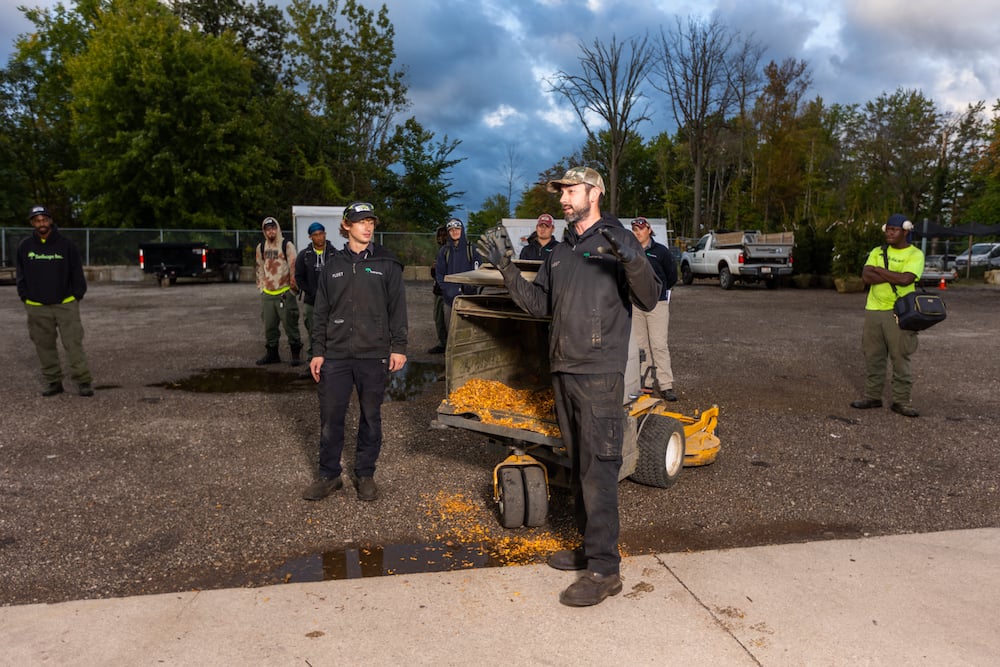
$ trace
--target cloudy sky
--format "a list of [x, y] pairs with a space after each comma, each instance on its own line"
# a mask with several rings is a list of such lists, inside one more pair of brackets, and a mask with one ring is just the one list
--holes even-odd
[[[398, 64], [406, 68], [412, 114], [438, 138], [462, 141], [454, 156], [465, 158], [454, 173], [455, 188], [467, 192], [456, 204], [456, 213], [463, 217], [479, 208], [487, 196], [506, 192], [508, 153], [514, 151], [520, 178], [515, 193], [544, 169], [577, 150], [586, 138], [582, 128], [563, 100], [548, 91], [555, 72], [579, 73], [580, 44], [608, 43], [613, 35], [621, 41], [648, 33], [654, 37], [673, 26], [674, 17], [705, 16], [716, 11], [723, 22], [767, 47], [763, 61], [793, 58], [808, 61], [814, 84], [808, 97], [820, 96], [828, 103], [862, 103], [901, 87], [921, 90], [944, 111], [964, 109], [967, 104], [984, 99], [989, 106], [1000, 98], [1000, 16], [994, 0], [963, 0], [953, 3], [930, 0], [729, 0], [690, 2], [680, 0], [385, 0], [395, 30]], [[30, 29], [16, 5], [51, 6], [55, 0], [0, 0], [0, 55], [5, 63], [16, 35]], [[639, 128], [646, 138], [674, 127], [667, 103], [657, 91], [649, 90], [653, 119]], [[371, 8], [384, 4], [363, 0]]]

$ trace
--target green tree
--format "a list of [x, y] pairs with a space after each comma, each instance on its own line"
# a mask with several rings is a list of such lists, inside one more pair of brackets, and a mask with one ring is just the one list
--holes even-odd
[[443, 140], [434, 143], [434, 134], [424, 129], [415, 119], [411, 118], [397, 128], [394, 137], [387, 144], [385, 151], [390, 149], [397, 155], [394, 159], [387, 156], [379, 158], [384, 162], [393, 162], [398, 165], [398, 171], [386, 169], [376, 183], [376, 188], [381, 194], [386, 213], [384, 217], [390, 228], [402, 230], [432, 232], [447, 220], [451, 209], [449, 202], [454, 198], [460, 197], [465, 193], [452, 190], [451, 171], [462, 159], [450, 157], [460, 143], [445, 136]]
[[114, 0], [97, 21], [86, 50], [66, 63], [72, 79], [73, 142], [80, 154], [80, 168], [66, 173], [66, 185], [81, 198], [85, 220], [96, 226], [224, 227], [245, 225], [246, 212], [260, 207], [271, 166], [261, 150], [261, 124], [252, 104], [252, 64], [230, 36], [212, 37], [183, 30], [178, 19], [156, 0]]
[[864, 189], [868, 214], [876, 218], [886, 217], [892, 210], [904, 213], [915, 220], [927, 214], [931, 204], [930, 194], [938, 159], [938, 139], [940, 135], [941, 119], [932, 102], [919, 91], [898, 89], [894, 93], [882, 95], [866, 104], [860, 121], [855, 148], [866, 181]]
[[973, 167], [971, 180], [979, 194], [975, 201], [970, 204], [967, 214], [968, 220], [992, 224], [1000, 219], [1000, 98], [992, 106], [992, 116], [986, 129], [987, 143], [980, 158]]
[[404, 72], [395, 68], [394, 30], [384, 4], [377, 14], [353, 0], [333, 0], [325, 4], [313, 4], [308, 0], [293, 0], [287, 9], [291, 20], [291, 33], [286, 46], [290, 61], [289, 69], [294, 87], [303, 90], [308, 108], [322, 123], [316, 159], [330, 169], [341, 190], [354, 198], [371, 199], [373, 183], [383, 178], [395, 155], [388, 143], [396, 134], [395, 119], [407, 106]]
[[503, 218], [508, 217], [509, 202], [506, 196], [500, 193], [487, 197], [480, 207], [479, 211], [470, 213], [467, 228], [467, 232], [472, 235], [479, 235], [485, 230], [500, 223]]
[[105, 10], [109, 3], [99, 0], [80, 0], [69, 10], [61, 2], [50, 8], [21, 8], [24, 15], [33, 25], [33, 31], [20, 35], [15, 41], [15, 50], [0, 80], [0, 90], [4, 98], [0, 104], [4, 134], [2, 145], [4, 168], [2, 206], [18, 211], [18, 219], [31, 204], [44, 203], [65, 227], [79, 222], [75, 195], [67, 190], [60, 176], [64, 171], [78, 167], [78, 155], [72, 142], [71, 78], [66, 66], [68, 60], [85, 49], [95, 17]]

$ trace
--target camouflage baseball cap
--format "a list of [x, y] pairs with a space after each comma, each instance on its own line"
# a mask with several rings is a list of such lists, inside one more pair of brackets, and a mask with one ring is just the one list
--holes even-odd
[[552, 193], [558, 193], [560, 190], [560, 186], [570, 186], [580, 184], [588, 184], [596, 187], [600, 190], [602, 194], [606, 194], [605, 186], [602, 176], [594, 169], [587, 167], [573, 167], [567, 171], [561, 179], [549, 181], [547, 185], [547, 190]]

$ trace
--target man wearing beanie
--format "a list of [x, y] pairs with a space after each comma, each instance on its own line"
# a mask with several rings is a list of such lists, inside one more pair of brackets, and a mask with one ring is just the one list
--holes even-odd
[[892, 361], [892, 411], [907, 417], [919, 417], [919, 412], [911, 406], [912, 379], [909, 359], [916, 350], [918, 342], [917, 332], [900, 329], [895, 319], [893, 308], [896, 299], [915, 290], [915, 282], [924, 270], [924, 254], [908, 240], [914, 224], [901, 214], [892, 214], [884, 226], [885, 243], [871, 251], [861, 274], [862, 279], [870, 288], [867, 296], [862, 343], [866, 367], [866, 377], [864, 397], [851, 403], [852, 407], [858, 409], [881, 408], [887, 361]]
[[325, 227], [320, 222], [316, 221], [309, 225], [307, 232], [310, 242], [309, 246], [300, 251], [295, 263], [295, 280], [299, 293], [299, 297], [303, 302], [303, 312], [306, 329], [309, 337], [309, 351], [306, 357], [311, 357], [313, 313], [317, 290], [320, 277], [327, 260], [335, 250], [334, 246], [327, 240]]

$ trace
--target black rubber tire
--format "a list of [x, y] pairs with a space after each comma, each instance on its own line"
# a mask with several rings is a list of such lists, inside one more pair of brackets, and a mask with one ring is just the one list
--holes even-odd
[[694, 280], [694, 276], [689, 264], [685, 262], [681, 266], [681, 280], [684, 285], [691, 285]]
[[538, 527], [545, 524], [548, 512], [548, 496], [544, 470], [538, 466], [527, 466], [522, 468], [525, 497], [524, 525], [531, 527]]
[[524, 525], [525, 513], [525, 497], [523, 477], [520, 469], [515, 466], [509, 466], [500, 469], [498, 474], [499, 492], [499, 501], [498, 505], [500, 522], [503, 528], [516, 528]]
[[650, 412], [641, 423], [638, 438], [638, 447], [639, 453], [636, 469], [629, 478], [637, 483], [660, 488], [667, 488], [673, 485], [679, 477], [683, 468], [685, 448], [685, 439], [683, 427], [677, 419]]
[[724, 266], [719, 269], [719, 277], [720, 287], [724, 290], [730, 290], [733, 286], [734, 281], [730, 269]]

